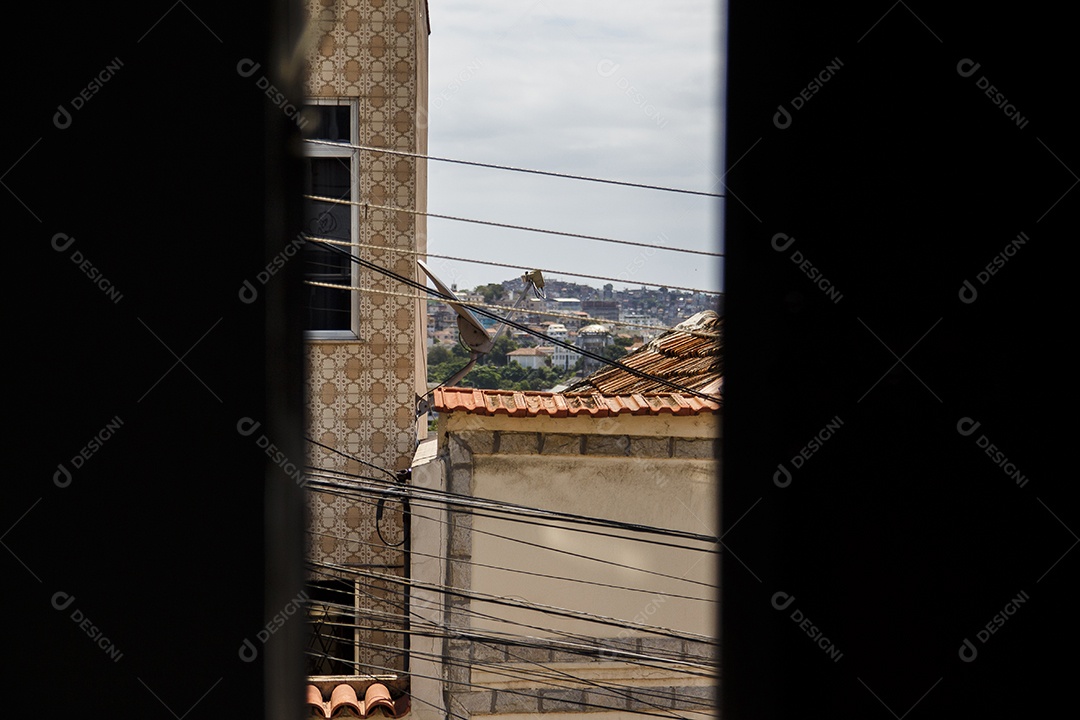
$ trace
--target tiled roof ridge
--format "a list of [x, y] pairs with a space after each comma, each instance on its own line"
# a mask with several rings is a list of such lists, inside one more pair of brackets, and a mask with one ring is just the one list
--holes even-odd
[[393, 718], [399, 718], [408, 713], [410, 706], [408, 695], [403, 695], [396, 700], [392, 699], [389, 688], [381, 683], [373, 683], [365, 690], [363, 700], [359, 699], [355, 689], [347, 683], [339, 683], [332, 688], [329, 700], [323, 700], [323, 694], [315, 684], [307, 684], [307, 703], [310, 713], [324, 718], [347, 717], [351, 716], [365, 718], [378, 714]]
[[593, 390], [570, 393], [446, 387], [434, 390], [434, 407], [441, 412], [460, 412], [490, 416], [505, 415], [511, 417], [561, 417], [574, 416], [605, 417], [625, 414], [636, 415], [694, 415], [719, 411], [720, 403], [677, 392], [649, 392], [603, 393]]

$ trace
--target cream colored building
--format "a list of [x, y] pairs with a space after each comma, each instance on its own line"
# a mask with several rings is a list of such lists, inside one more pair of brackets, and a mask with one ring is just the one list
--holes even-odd
[[[419, 625], [448, 629], [448, 636], [422, 641], [431, 661], [420, 665], [431, 677], [446, 677], [447, 683], [413, 681], [413, 696], [431, 707], [411, 711], [436, 720], [445, 700], [459, 717], [497, 716], [514, 720], [539, 712], [554, 720], [589, 711], [598, 720], [627, 720], [634, 712], [676, 713], [683, 717], [715, 717], [718, 713], [719, 658], [717, 549], [722, 435], [719, 396], [721, 382], [721, 322], [714, 313], [701, 313], [625, 359], [642, 372], [664, 367], [665, 377], [678, 378], [690, 393], [660, 392], [655, 381], [612, 367], [585, 380], [575, 394], [448, 388], [436, 390], [434, 404], [439, 413], [438, 436], [422, 443], [412, 477], [417, 494], [450, 492], [454, 498], [474, 498], [578, 516], [529, 518], [452, 503], [438, 504], [412, 519], [414, 606]], [[629, 523], [653, 529], [639, 534], [626, 528]], [[599, 518], [612, 523], [582, 524], [580, 518]], [[603, 392], [600, 387], [634, 387], [624, 392]]]

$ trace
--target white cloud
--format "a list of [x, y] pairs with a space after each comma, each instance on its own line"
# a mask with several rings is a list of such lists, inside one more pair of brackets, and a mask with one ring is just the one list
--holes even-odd
[[[589, 2], [559, 0], [513, 3], [490, 0], [448, 0], [431, 4], [429, 151], [434, 155], [715, 192], [719, 133], [720, 28], [716, 0]], [[645, 242], [656, 242], [713, 251], [718, 250], [718, 210], [721, 200], [430, 163], [429, 208], [434, 212]], [[433, 220], [429, 224], [429, 248], [432, 252], [617, 276], [639, 256], [642, 249]], [[635, 279], [717, 289], [718, 264], [706, 257], [656, 252]], [[460, 284], [467, 286], [508, 277], [512, 271], [462, 264], [457, 270]]]

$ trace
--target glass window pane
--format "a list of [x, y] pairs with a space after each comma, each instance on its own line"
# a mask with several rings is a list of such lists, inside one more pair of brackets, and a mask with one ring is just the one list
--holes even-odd
[[315, 119], [306, 129], [309, 137], [313, 138], [341, 142], [351, 142], [350, 105], [313, 105], [306, 108], [306, 115]]
[[[312, 330], [351, 330], [352, 291], [307, 285], [307, 329]], [[304, 194], [343, 200], [351, 200], [351, 166], [348, 158], [310, 158], [305, 158]], [[347, 241], [351, 241], [351, 209], [350, 205], [306, 199], [304, 205], [304, 232], [310, 236]], [[305, 272], [308, 280], [346, 286], [351, 285], [351, 262], [345, 254], [352, 251], [348, 246], [336, 246], [340, 252], [310, 241], [304, 248]]]

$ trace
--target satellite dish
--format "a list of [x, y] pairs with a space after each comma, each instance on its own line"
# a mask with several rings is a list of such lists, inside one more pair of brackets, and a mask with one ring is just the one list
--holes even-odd
[[472, 312], [462, 305], [455, 294], [432, 272], [422, 260], [417, 260], [417, 262], [428, 277], [442, 294], [454, 299], [446, 301], [457, 311], [457, 323], [462, 341], [474, 352], [478, 354], [486, 354], [493, 348], [494, 340]]
[[[491, 351], [495, 343], [507, 326], [505, 319], [499, 326], [494, 335], [490, 335], [472, 312], [457, 298], [456, 294], [441, 281], [427, 266], [422, 260], [417, 259], [417, 263], [443, 296], [450, 299], [445, 300], [457, 313], [457, 323], [461, 340], [471, 349], [471, 358], [465, 366], [441, 384], [452, 386], [463, 378], [474, 365], [479, 357]], [[534, 270], [523, 274], [525, 288], [514, 305], [511, 314], [521, 305], [531, 287], [536, 293], [538, 288], [544, 288], [544, 283], [540, 270]], [[426, 396], [418, 398], [417, 413], [418, 417], [430, 408]]]

